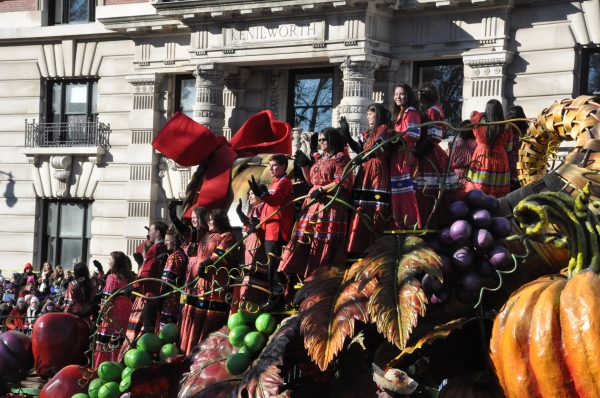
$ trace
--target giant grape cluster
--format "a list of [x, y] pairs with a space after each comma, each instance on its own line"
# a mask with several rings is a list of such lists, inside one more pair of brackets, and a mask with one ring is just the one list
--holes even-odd
[[443, 229], [438, 238], [429, 243], [439, 255], [442, 261], [443, 283], [431, 276], [425, 275], [422, 280], [422, 286], [433, 304], [442, 304], [447, 302], [454, 292], [458, 300], [464, 303], [471, 303], [477, 300], [479, 292], [486, 283], [486, 279], [495, 277], [497, 271], [505, 271], [510, 269], [513, 264], [512, 257], [508, 249], [503, 246], [501, 240], [511, 234], [511, 222], [503, 217], [495, 217], [499, 208], [499, 202], [494, 196], [486, 195], [483, 191], [475, 189], [470, 191], [466, 194], [465, 201], [458, 201], [453, 203], [450, 208], [451, 215], [454, 221], [451, 226]]

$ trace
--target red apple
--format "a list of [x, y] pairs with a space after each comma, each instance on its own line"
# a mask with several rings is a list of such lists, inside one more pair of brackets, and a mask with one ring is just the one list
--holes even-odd
[[55, 375], [63, 368], [68, 365], [85, 365], [87, 360], [84, 354], [90, 345], [89, 338], [90, 332], [88, 324], [82, 319], [74, 315], [65, 313], [50, 313], [42, 316], [37, 320], [34, 328], [32, 338], [33, 354], [37, 368], [37, 373], [40, 377], [49, 378]]
[[31, 339], [26, 335], [17, 331], [8, 331], [0, 334], [0, 375], [11, 376], [16, 380], [20, 381], [26, 378], [29, 370], [33, 367], [34, 363], [33, 359]]
[[68, 365], [60, 370], [53, 378], [46, 383], [41, 392], [39, 398], [69, 398], [78, 393], [83, 393], [87, 394], [90, 381], [98, 377], [96, 372], [92, 372], [90, 369], [76, 365]]

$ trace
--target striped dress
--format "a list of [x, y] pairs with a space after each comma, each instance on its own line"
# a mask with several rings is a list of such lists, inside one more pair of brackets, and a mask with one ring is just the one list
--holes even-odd
[[[184, 285], [187, 267], [188, 263], [188, 259], [183, 248], [180, 248], [168, 257], [161, 279], [172, 284], [180, 287]], [[162, 310], [160, 316], [160, 331], [168, 323], [178, 323], [181, 315], [181, 310], [180, 299], [181, 293], [175, 292], [164, 298]], [[167, 285], [163, 284], [161, 287], [161, 295], [173, 290]]]
[[[446, 154], [439, 144], [445, 134], [445, 126], [439, 125], [429, 125], [422, 128], [417, 148], [433, 143], [433, 148], [428, 156], [418, 159], [418, 185], [416, 196], [423, 228], [436, 228], [445, 225], [451, 221], [448, 210], [455, 198], [449, 189], [456, 184], [455, 170], [451, 167], [447, 178], [444, 182], [445, 175], [449, 160]], [[426, 110], [421, 119], [422, 124], [433, 121], [444, 121], [444, 115], [441, 104], [435, 104]], [[444, 186], [444, 193], [440, 196], [441, 186]], [[434, 213], [434, 207], [437, 202], [437, 207]]]
[[96, 342], [96, 351], [94, 354], [94, 367], [96, 370], [100, 363], [107, 361], [118, 361], [120, 348], [125, 339], [125, 334], [132, 308], [132, 304], [131, 300], [123, 295], [119, 295], [113, 298], [108, 305], [105, 300], [115, 292], [128, 284], [127, 280], [121, 280], [116, 274], [111, 274], [107, 276], [103, 292], [102, 309], [101, 307], [100, 315], [103, 319], [99, 326]]
[[[180, 348], [187, 354], [191, 353], [192, 349], [205, 337], [210, 333], [217, 330], [226, 324], [230, 308], [229, 304], [224, 301], [229, 289], [214, 291], [221, 286], [229, 285], [229, 276], [227, 271], [231, 266], [230, 262], [234, 255], [226, 255], [215, 267], [224, 269], [216, 270], [212, 267], [201, 277], [196, 285], [188, 289], [180, 323], [180, 333], [181, 339]], [[236, 239], [232, 232], [219, 233], [215, 232], [208, 232], [198, 244], [197, 265], [207, 259], [216, 260], [236, 243]], [[188, 266], [186, 284], [194, 279], [198, 272], [197, 266], [193, 268]], [[201, 297], [192, 297], [199, 294]]]
[[[306, 209], [297, 223], [289, 243], [284, 248], [281, 262], [278, 271], [290, 274], [298, 274], [304, 278], [308, 277], [315, 269], [321, 266], [345, 266], [346, 256], [345, 250], [348, 221], [348, 208], [338, 202], [334, 202], [324, 210], [325, 205], [329, 203], [329, 199], [321, 199]], [[322, 155], [311, 168], [310, 173], [312, 187], [309, 194], [318, 189], [333, 182], [340, 182], [345, 168], [350, 160], [343, 151], [333, 156]], [[349, 202], [349, 177], [342, 182], [342, 188], [337, 198]], [[312, 199], [308, 198], [304, 202], [304, 207]], [[328, 195], [334, 195], [333, 191]]]
[[[368, 217], [368, 221], [376, 236], [371, 232], [359, 214], [354, 213], [350, 220], [350, 224], [347, 251], [351, 253], [362, 253], [377, 239], [383, 235], [383, 231], [388, 221], [390, 210], [389, 206], [390, 200], [390, 187], [389, 150], [386, 146], [383, 152], [376, 151], [375, 156], [361, 165], [355, 179], [352, 190], [352, 204], [360, 213]], [[363, 150], [374, 148], [376, 140], [380, 137], [385, 141], [391, 137], [388, 125], [380, 125], [373, 135], [369, 137], [369, 131], [362, 133]]]
[[[473, 155], [473, 164], [468, 174], [468, 180], [465, 185], [465, 190], [479, 189], [483, 190], [486, 194], [500, 198], [506, 196], [510, 191], [510, 168], [507, 153], [512, 150], [513, 138], [513, 132], [511, 126], [506, 123], [504, 131], [495, 143], [492, 153], [489, 153], [489, 146], [486, 139], [486, 126], [476, 127], [473, 131], [477, 142], [477, 146]], [[471, 121], [474, 123], [485, 122], [484, 114], [474, 111], [471, 116]]]
[[416, 185], [417, 159], [414, 152], [406, 149], [409, 148], [414, 150], [417, 142], [420, 136], [420, 129], [414, 127], [421, 123], [421, 117], [417, 110], [413, 107], [409, 107], [404, 112], [400, 112], [396, 121], [394, 128], [398, 133], [407, 131], [402, 138], [406, 146], [399, 146], [390, 154], [391, 194], [391, 202], [394, 221], [391, 226], [400, 229], [412, 228], [414, 226], [421, 227], [421, 221], [415, 193]]

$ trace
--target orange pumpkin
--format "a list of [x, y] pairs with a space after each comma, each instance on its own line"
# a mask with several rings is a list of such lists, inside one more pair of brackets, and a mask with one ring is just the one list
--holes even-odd
[[479, 383], [473, 380], [470, 375], [463, 375], [450, 379], [448, 382], [441, 390], [438, 398], [505, 398], [504, 394], [499, 389], [498, 385], [492, 381], [485, 383]]
[[490, 347], [491, 356], [500, 384], [508, 398], [541, 397], [545, 398], [590, 397], [600, 397], [600, 362], [597, 357], [600, 352], [600, 279], [597, 274], [589, 270], [584, 270], [568, 279], [560, 275], [544, 277], [523, 286], [511, 296], [494, 321]]

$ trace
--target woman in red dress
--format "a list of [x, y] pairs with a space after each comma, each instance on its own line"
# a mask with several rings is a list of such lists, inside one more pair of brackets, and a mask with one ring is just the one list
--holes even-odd
[[102, 305], [99, 316], [103, 318], [98, 328], [94, 358], [94, 369], [97, 369], [100, 363], [107, 361], [118, 361], [119, 349], [123, 342], [125, 337], [125, 333], [132, 307], [131, 300], [122, 294], [116, 296], [109, 302], [105, 301], [118, 290], [123, 288], [135, 279], [131, 269], [131, 263], [123, 252], [115, 251], [110, 254], [108, 264], [110, 271], [106, 278], [106, 283], [104, 287]]
[[420, 129], [414, 127], [421, 123], [421, 117], [416, 108], [417, 100], [415, 93], [408, 84], [401, 84], [396, 86], [394, 96], [394, 103], [392, 107], [395, 122], [394, 128], [397, 133], [402, 133], [402, 143], [395, 144], [390, 155], [391, 193], [392, 212], [394, 219], [394, 227], [400, 229], [421, 228], [421, 220], [415, 192], [416, 186], [417, 159], [415, 155], [416, 143], [420, 136]]
[[[352, 203], [359, 213], [353, 214], [350, 220], [350, 224], [347, 251], [351, 253], [362, 253], [377, 239], [382, 236], [389, 216], [390, 190], [389, 149], [384, 146], [368, 156], [356, 159], [356, 164], [361, 164], [355, 179], [352, 190]], [[369, 129], [361, 134], [360, 138], [362, 150], [368, 150], [389, 139], [391, 136], [388, 112], [381, 104], [370, 104], [367, 109], [367, 118], [369, 125]], [[372, 233], [366, 223], [370, 224], [373, 231]]]
[[[228, 289], [217, 290], [221, 287], [227, 286], [229, 282], [229, 275], [227, 271], [232, 267], [231, 260], [237, 258], [232, 254], [223, 255], [235, 244], [236, 239], [233, 233], [226, 213], [220, 209], [209, 211], [207, 218], [208, 231], [198, 244], [197, 263], [194, 267], [188, 266], [189, 276], [186, 283], [190, 283], [198, 277], [200, 278], [195, 285], [187, 289], [187, 293], [180, 324], [181, 348], [187, 355], [206, 336], [226, 324], [230, 306], [225, 300]], [[214, 264], [218, 258], [222, 258], [218, 263]]]
[[[458, 136], [454, 143], [449, 143], [449, 147], [445, 151], [449, 158], [452, 166], [454, 168], [456, 177], [458, 181], [464, 180], [467, 176], [468, 170], [471, 166], [471, 160], [477, 144], [472, 130], [462, 131], [457, 134]], [[471, 124], [471, 120], [463, 120], [460, 125], [460, 129], [466, 126]]]
[[96, 293], [96, 286], [89, 276], [89, 270], [86, 264], [82, 262], [75, 264], [73, 271], [74, 278], [68, 285], [65, 296], [65, 304], [64, 313], [71, 313], [83, 318], [91, 324], [91, 319], [90, 317], [93, 312], [93, 309], [90, 304]]
[[[435, 228], [448, 224], [451, 220], [448, 210], [456, 196], [451, 192], [456, 187], [456, 177], [454, 171], [450, 166], [448, 178], [444, 181], [449, 161], [448, 156], [439, 144], [445, 135], [445, 126], [438, 123], [422, 127], [420, 137], [417, 143], [418, 171], [418, 184], [416, 196], [423, 229], [424, 227]], [[439, 94], [436, 86], [432, 83], [425, 83], [418, 89], [418, 96], [421, 109], [421, 123], [445, 120], [442, 106], [439, 102]], [[437, 207], [434, 213], [434, 207], [437, 202]]]
[[[350, 160], [344, 151], [344, 141], [340, 133], [334, 127], [329, 127], [322, 130], [319, 134], [318, 140], [323, 153], [310, 168], [308, 158], [299, 163], [305, 178], [313, 185], [309, 192], [310, 197], [305, 199], [303, 208], [306, 208], [296, 225], [291, 238], [283, 251], [282, 260], [278, 270], [287, 274], [297, 274], [302, 278], [306, 278], [317, 268], [321, 266], [345, 267], [346, 258], [346, 235], [348, 223], [348, 208], [337, 201], [330, 204], [330, 196], [335, 195], [336, 191], [331, 191], [336, 185], [340, 184], [339, 199], [349, 202], [349, 177], [342, 178], [345, 169]], [[312, 201], [313, 202], [307, 209], [306, 206]]]
[[[513, 137], [513, 132], [509, 124], [497, 124], [475, 127], [473, 131], [477, 142], [477, 146], [474, 152], [472, 166], [468, 173], [468, 180], [465, 185], [465, 190], [480, 189], [487, 194], [499, 198], [507, 195], [510, 191], [510, 169], [507, 152], [512, 151]], [[485, 114], [474, 111], [471, 115], [472, 124], [483, 122], [500, 122], [505, 120], [502, 105], [498, 100], [490, 100], [486, 105]]]
[[[184, 286], [188, 262], [188, 258], [185, 252], [181, 246], [179, 231], [172, 225], [165, 235], [165, 243], [167, 250], [171, 253], [167, 259], [161, 278], [164, 281], [180, 287]], [[163, 304], [159, 320], [158, 334], [167, 323], [179, 323], [181, 312], [181, 308], [180, 301], [181, 293], [175, 291], [163, 299]], [[161, 284], [161, 295], [165, 294], [173, 290], [169, 285]]]

